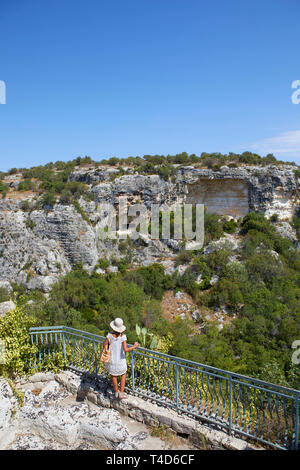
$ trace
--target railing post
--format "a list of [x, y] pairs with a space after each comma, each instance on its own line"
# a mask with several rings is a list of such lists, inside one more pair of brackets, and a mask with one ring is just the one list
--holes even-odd
[[179, 365], [177, 361], [176, 362], [176, 408], [178, 412], [179, 400]]
[[65, 337], [65, 332], [63, 327], [62, 332], [61, 334], [62, 336], [63, 353], [63, 359], [66, 360], [66, 352]]
[[299, 448], [299, 404], [299, 393], [297, 393], [296, 402], [296, 421], [295, 438], [295, 450], [298, 450]]
[[134, 350], [132, 350], [131, 353], [131, 374], [132, 386], [132, 390], [136, 389], [135, 388], [135, 373], [134, 366], [135, 362], [134, 357]]
[[229, 379], [229, 435], [231, 435], [232, 431], [232, 377], [230, 374]]
[[97, 344], [94, 340], [93, 342], [94, 357], [95, 363], [95, 372], [97, 378], [98, 375], [98, 371], [97, 354]]
[[[33, 344], [33, 334], [30, 333], [30, 339], [32, 346]], [[32, 355], [31, 353], [30, 358], [29, 366], [32, 367]], [[34, 356], [34, 368], [36, 365], [36, 353]]]

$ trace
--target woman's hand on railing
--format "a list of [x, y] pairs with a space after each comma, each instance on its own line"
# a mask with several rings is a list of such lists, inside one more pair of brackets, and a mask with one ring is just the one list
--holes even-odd
[[125, 353], [130, 352], [137, 348], [138, 346], [139, 348], [139, 343], [137, 342], [134, 343], [133, 346], [129, 347], [127, 346], [126, 339], [123, 343], [123, 351], [124, 349]]

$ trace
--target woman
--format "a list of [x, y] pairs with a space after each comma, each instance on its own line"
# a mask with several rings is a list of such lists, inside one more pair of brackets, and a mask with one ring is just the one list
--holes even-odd
[[[126, 328], [123, 323], [123, 321], [121, 318], [117, 318], [109, 324], [113, 331], [108, 334], [103, 345], [103, 351], [110, 343], [111, 351], [110, 359], [107, 365], [107, 370], [112, 376], [112, 382], [116, 397], [123, 399], [127, 397], [124, 392], [126, 378], [127, 366], [126, 357], [126, 353], [131, 351], [138, 347], [139, 343], [136, 341], [132, 347], [128, 347], [126, 343], [127, 339], [125, 334], [123, 334]], [[121, 376], [120, 387], [120, 393], [118, 387], [118, 383], [117, 376]]]

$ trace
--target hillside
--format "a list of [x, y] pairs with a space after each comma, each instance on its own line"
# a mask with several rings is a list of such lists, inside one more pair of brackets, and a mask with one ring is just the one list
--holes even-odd
[[[299, 170], [295, 165], [279, 162], [272, 156], [262, 157], [246, 152], [241, 155], [202, 154], [201, 156], [182, 154], [175, 156], [150, 156], [94, 162], [88, 157], [70, 162], [58, 162], [30, 169], [13, 169], [1, 175], [0, 226], [1, 247], [0, 268], [0, 302], [7, 302], [11, 299], [27, 313], [33, 313], [38, 325], [62, 324], [102, 334], [106, 331], [112, 317], [121, 316], [128, 326], [128, 339], [135, 342], [135, 323], [145, 326], [160, 339], [160, 346], [164, 352], [294, 387], [300, 387], [299, 371], [291, 362], [292, 344], [300, 335], [300, 263]], [[126, 196], [129, 208], [133, 203], [143, 203], [149, 212], [152, 204], [169, 206], [175, 203], [205, 204], [205, 243], [202, 250], [189, 250], [183, 241], [172, 239], [152, 239], [150, 235], [136, 240], [98, 240], [98, 229], [108, 221], [98, 210], [99, 204], [117, 205], [119, 196]], [[8, 308], [1, 304], [0, 315]]]

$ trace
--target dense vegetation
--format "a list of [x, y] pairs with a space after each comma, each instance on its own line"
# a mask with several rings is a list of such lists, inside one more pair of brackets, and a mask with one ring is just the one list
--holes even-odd
[[31, 343], [29, 333], [29, 328], [35, 324], [36, 320], [33, 315], [25, 315], [21, 308], [17, 308], [16, 310], [8, 313], [0, 321], [0, 335], [1, 347], [5, 343], [5, 350], [2, 354], [5, 352], [5, 361], [0, 361], [0, 376], [13, 376], [14, 374], [21, 375], [28, 369], [30, 356], [35, 350], [34, 346]]
[[[20, 398], [21, 391], [14, 387], [12, 379], [18, 376], [35, 373], [36, 371], [47, 370], [58, 371], [62, 369], [66, 364], [61, 351], [52, 352], [51, 355], [43, 355], [39, 357], [39, 350], [36, 344], [32, 342], [29, 332], [30, 328], [36, 325], [37, 319], [33, 313], [27, 312], [23, 305], [19, 305], [16, 309], [5, 314], [0, 320], [0, 377], [5, 376], [8, 380], [15, 394]], [[3, 290], [0, 294], [3, 299]]]
[[[261, 214], [251, 213], [233, 225], [212, 214], [206, 214], [206, 243], [221, 237], [226, 230], [239, 232], [242, 241], [238, 254], [232, 250], [230, 243], [208, 254], [181, 250], [175, 264], [189, 263], [190, 267], [181, 275], [165, 275], [163, 267], [159, 264], [127, 270], [131, 259], [127, 259], [119, 273], [89, 274], [78, 265], [54, 286], [47, 302], [41, 292], [28, 293], [24, 287], [14, 285], [19, 304], [26, 313], [34, 316], [38, 325], [63, 324], [103, 335], [108, 331], [110, 320], [118, 315], [123, 318], [127, 328], [129, 342], [135, 342], [135, 324], [143, 325], [163, 340], [165, 352], [247, 375], [259, 377], [291, 387], [300, 388], [299, 366], [293, 365], [291, 361], [293, 341], [300, 338], [300, 253], [289, 240], [280, 236], [272, 223]], [[162, 318], [160, 302], [165, 290], [185, 290], [192, 295], [200, 310], [225, 307], [232, 321], [219, 331], [215, 322], [207, 322], [198, 334], [189, 320], [178, 319], [173, 324]], [[109, 265], [108, 260], [102, 259], [98, 263], [104, 270]], [[209, 281], [213, 274], [219, 277], [217, 284], [211, 285]], [[196, 284], [196, 278], [202, 273], [202, 283]], [[2, 288], [0, 301], [7, 298]], [[27, 304], [28, 299], [34, 299], [33, 303]]]

